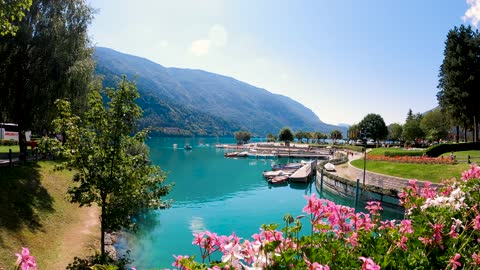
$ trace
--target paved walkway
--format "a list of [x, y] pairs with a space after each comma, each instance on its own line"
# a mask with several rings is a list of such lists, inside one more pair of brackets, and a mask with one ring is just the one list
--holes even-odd
[[[408, 185], [409, 179], [380, 174], [366, 171], [365, 176], [365, 184], [379, 187], [385, 189], [393, 189], [398, 191], [402, 191], [402, 189]], [[331, 173], [350, 180], [355, 181], [360, 178], [360, 183], [363, 184], [363, 170], [353, 167], [350, 162], [357, 159], [363, 159], [363, 154], [354, 152], [354, 155], [348, 155], [349, 162], [344, 164], [336, 165], [335, 167], [336, 171]], [[418, 183], [421, 187], [423, 182], [419, 181]]]

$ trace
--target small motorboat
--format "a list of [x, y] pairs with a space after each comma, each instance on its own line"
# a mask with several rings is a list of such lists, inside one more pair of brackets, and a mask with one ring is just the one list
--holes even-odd
[[243, 151], [245, 152], [241, 152], [236, 155], [239, 157], [247, 157], [248, 155], [248, 151]]
[[278, 175], [280, 176], [276, 176], [270, 179], [269, 180], [268, 182], [272, 184], [279, 184], [283, 183], [288, 182], [289, 176], [285, 175]]
[[227, 152], [229, 153], [225, 153], [224, 156], [227, 157], [237, 157], [239, 153], [237, 152]]
[[192, 146], [187, 144], [187, 145], [184, 146], [184, 149], [187, 150], [192, 150]]

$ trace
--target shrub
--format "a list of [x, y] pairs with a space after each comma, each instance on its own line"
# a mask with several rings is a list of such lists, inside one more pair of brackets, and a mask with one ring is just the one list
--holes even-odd
[[389, 150], [384, 152], [384, 155], [388, 157], [403, 156], [420, 156], [424, 155], [424, 151], [420, 150]]
[[437, 157], [445, 153], [452, 152], [464, 151], [473, 150], [480, 150], [480, 143], [475, 143], [470, 143], [448, 144], [441, 144], [435, 145], [427, 149], [425, 153], [429, 156], [432, 157]]
[[7, 140], [3, 139], [1, 140], [0, 141], [0, 145], [7, 146], [11, 146], [18, 145], [18, 141], [12, 140]]

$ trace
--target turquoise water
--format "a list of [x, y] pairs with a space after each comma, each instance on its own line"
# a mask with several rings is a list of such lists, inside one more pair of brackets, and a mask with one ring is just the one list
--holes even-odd
[[[226, 150], [214, 148], [216, 143], [234, 143], [233, 139], [219, 138], [151, 138], [148, 143], [151, 149], [151, 160], [168, 173], [166, 183], [176, 183], [167, 198], [175, 200], [172, 207], [166, 210], [153, 211], [140, 218], [138, 231], [134, 234], [128, 234], [118, 243], [117, 248], [121, 254], [128, 248], [137, 269], [146, 269], [170, 267], [174, 259], [172, 255], [199, 255], [198, 246], [192, 245], [193, 233], [208, 230], [221, 234], [229, 235], [234, 231], [239, 237], [249, 238], [252, 234], [257, 233], [262, 223], [282, 223], [283, 214], [289, 213], [295, 216], [299, 215], [306, 202], [304, 196], [317, 192], [313, 184], [300, 184], [275, 187], [269, 186], [261, 175], [264, 170], [269, 170], [274, 162], [283, 163], [287, 160], [262, 160], [239, 158], [223, 158]], [[353, 201], [322, 194], [323, 197], [345, 205], [353, 206]], [[193, 150], [187, 151], [182, 149], [185, 144], [193, 145]], [[172, 147], [176, 142], [178, 149]]]

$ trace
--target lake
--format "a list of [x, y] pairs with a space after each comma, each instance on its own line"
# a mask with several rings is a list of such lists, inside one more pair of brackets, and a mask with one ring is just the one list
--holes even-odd
[[[192, 245], [193, 233], [208, 230], [221, 234], [229, 235], [234, 232], [241, 237], [250, 239], [251, 235], [258, 232], [261, 224], [282, 223], [283, 216], [288, 213], [295, 217], [300, 214], [306, 202], [305, 196], [317, 192], [314, 184], [299, 184], [276, 187], [269, 185], [262, 176], [263, 170], [270, 170], [272, 164], [285, 162], [289, 160], [274, 160], [239, 158], [225, 158], [224, 154], [227, 150], [214, 148], [216, 143], [234, 143], [234, 138], [151, 138], [148, 142], [151, 161], [167, 172], [167, 183], [176, 183], [171, 192], [166, 198], [175, 200], [170, 209], [153, 211], [139, 218], [139, 227], [136, 234], [127, 233], [117, 244], [117, 249], [122, 255], [127, 249], [131, 251], [130, 257], [134, 260], [133, 264], [137, 269], [170, 268], [174, 260], [173, 255], [199, 255], [199, 247]], [[327, 192], [319, 196], [353, 208], [354, 201], [343, 198], [334, 197]], [[193, 150], [189, 151], [182, 149], [187, 144], [193, 146]], [[172, 144], [177, 144], [178, 148], [174, 149]]]

